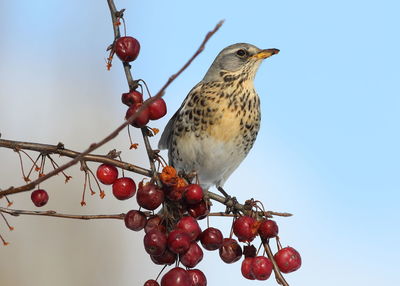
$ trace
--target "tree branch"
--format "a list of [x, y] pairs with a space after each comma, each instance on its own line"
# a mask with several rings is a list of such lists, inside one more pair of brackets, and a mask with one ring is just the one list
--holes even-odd
[[120, 219], [118, 220], [124, 219], [125, 214], [123, 213], [119, 214], [99, 215], [77, 215], [58, 213], [57, 212], [52, 210], [44, 211], [35, 211], [19, 210], [0, 207], [0, 212], [6, 213], [12, 215], [12, 216], [27, 215], [45, 216], [62, 218], [75, 219], [83, 220], [104, 219]]

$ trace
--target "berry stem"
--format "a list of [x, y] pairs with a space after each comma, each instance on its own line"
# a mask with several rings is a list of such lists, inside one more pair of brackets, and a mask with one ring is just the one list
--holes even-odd
[[280, 271], [278, 266], [274, 258], [274, 256], [270, 247], [268, 239], [262, 239], [262, 241], [263, 245], [268, 257], [271, 261], [273, 265], [273, 268], [275, 276], [277, 283], [283, 286], [289, 286], [289, 285], [285, 279]]

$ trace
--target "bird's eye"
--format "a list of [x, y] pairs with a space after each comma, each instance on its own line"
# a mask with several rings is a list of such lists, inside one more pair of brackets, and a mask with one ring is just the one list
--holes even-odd
[[248, 53], [247, 51], [243, 49], [239, 49], [236, 53], [239, 57], [245, 57], [249, 54]]

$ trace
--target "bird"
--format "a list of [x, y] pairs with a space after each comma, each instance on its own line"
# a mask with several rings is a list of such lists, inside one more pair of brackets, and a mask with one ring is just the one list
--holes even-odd
[[161, 136], [158, 146], [159, 150], [168, 149], [169, 164], [177, 170], [185, 174], [194, 173], [201, 187], [207, 190], [213, 186], [222, 189], [225, 182], [246, 157], [253, 145], [259, 132], [261, 116], [260, 105], [260, 99], [254, 87], [254, 79], [257, 71], [262, 61], [267, 58], [278, 53], [279, 49], [260, 49], [249, 43], [236, 43], [225, 48], [218, 54], [202, 80], [191, 89], [180, 107], [168, 122]]

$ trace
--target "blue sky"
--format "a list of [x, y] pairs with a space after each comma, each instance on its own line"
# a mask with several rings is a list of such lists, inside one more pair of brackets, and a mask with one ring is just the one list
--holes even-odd
[[[395, 1], [258, 1], [246, 2], [205, 0], [197, 3], [178, 1], [116, 1], [117, 7], [126, 8], [127, 32], [141, 41], [141, 54], [133, 66], [134, 77], [145, 79], [153, 93], [157, 91], [171, 74], [177, 71], [196, 49], [206, 33], [221, 19], [226, 19], [224, 26], [209, 42], [206, 49], [181, 77], [168, 89], [165, 96], [169, 109], [167, 118], [154, 123], [154, 127], [162, 128], [192, 87], [201, 79], [216, 55], [223, 47], [236, 42], [248, 42], [263, 48], [279, 48], [281, 53], [263, 62], [256, 79], [256, 87], [262, 102], [262, 127], [254, 148], [247, 158], [226, 184], [226, 189], [241, 201], [253, 197], [262, 200], [268, 209], [295, 213], [293, 218], [278, 218], [282, 242], [299, 250], [303, 256], [303, 267], [297, 272], [286, 276], [291, 285], [362, 285], [399, 284], [396, 261], [399, 255], [398, 204], [400, 197], [400, 137], [399, 133], [400, 111], [399, 3]], [[106, 1], [0, 1], [0, 61], [0, 130], [2, 138], [52, 143], [64, 142], [71, 148], [82, 150], [93, 141], [100, 139], [121, 122], [125, 112], [118, 96], [127, 89], [121, 66], [116, 60], [110, 73], [105, 70], [105, 49], [112, 40], [112, 30]], [[14, 278], [10, 265], [21, 265], [20, 271], [35, 245], [56, 263], [64, 263], [61, 270], [44, 260], [32, 268], [32, 274], [41, 273], [36, 285], [48, 285], [45, 281], [67, 286], [86, 278], [85, 285], [137, 285], [159, 271], [145, 256], [141, 247], [141, 234], [132, 234], [114, 223], [67, 222], [21, 218], [11, 220], [18, 228], [11, 234], [5, 233], [13, 245], [9, 248], [0, 250], [10, 263], [0, 260], [1, 268], [7, 270], [0, 276], [0, 284], [25, 285], [22, 277]], [[84, 211], [77, 205], [81, 183], [76, 179], [76, 186], [68, 187], [56, 181], [53, 187], [62, 189], [48, 208], [78, 212], [123, 212], [133, 207], [128, 203], [94, 200]], [[274, 285], [273, 279], [266, 283], [243, 280], [238, 265], [223, 265], [215, 253], [207, 253], [199, 267], [207, 273], [210, 285]], [[0, 167], [2, 187], [21, 184], [16, 156], [10, 151], [0, 150], [2, 161], [7, 163]], [[124, 151], [127, 160], [146, 162], [140, 154], [128, 152], [125, 132], [101, 151], [117, 148]], [[21, 195], [16, 200], [18, 208], [32, 208], [28, 200]], [[94, 261], [90, 256], [99, 253], [95, 242], [105, 246], [104, 255]], [[88, 275], [85, 269], [109, 271], [106, 278], [100, 274]], [[216, 225], [229, 231], [226, 221], [212, 219]], [[46, 278], [43, 268], [50, 268], [53, 274]], [[94, 244], [81, 243], [85, 238], [95, 240]], [[77, 253], [69, 251], [82, 245], [84, 249]], [[25, 242], [28, 230], [33, 242]], [[75, 232], [74, 238], [63, 240], [71, 232]]]

